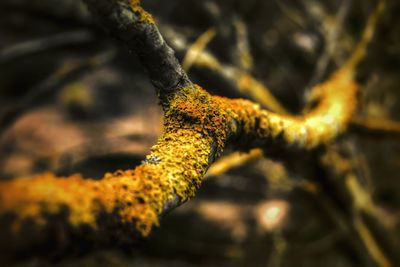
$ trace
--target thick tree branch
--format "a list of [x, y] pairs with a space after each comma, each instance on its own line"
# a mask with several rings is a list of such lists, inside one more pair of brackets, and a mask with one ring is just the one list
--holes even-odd
[[169, 94], [174, 93], [178, 90], [192, 85], [190, 81], [177, 60], [172, 49], [167, 45], [155, 24], [153, 17], [139, 6], [139, 0], [123, 0], [119, 1], [99, 0], [84, 0], [91, 12], [108, 31], [113, 36], [126, 45], [130, 51], [135, 52], [139, 57], [141, 62], [147, 71], [152, 83], [158, 91], [163, 102], [167, 100]]
[[[221, 153], [227, 145], [239, 143], [245, 147], [271, 145], [282, 149], [289, 145], [305, 149], [310, 149], [333, 140], [336, 136], [344, 131], [355, 108], [357, 87], [353, 80], [353, 69], [345, 67], [336, 72], [328, 81], [316, 87], [313, 95], [320, 100], [315, 109], [303, 116], [278, 115], [260, 108], [258, 104], [245, 100], [212, 96], [199, 86], [192, 84], [174, 56], [172, 49], [164, 42], [151, 16], [138, 5], [138, 1], [95, 0], [84, 0], [93, 13], [113, 35], [126, 44], [128, 48], [138, 54], [159, 94], [165, 112], [164, 119], [164, 132], [150, 154], [142, 164], [134, 169], [105, 175], [102, 180], [96, 181], [75, 176], [63, 178], [57, 178], [51, 174], [40, 175], [30, 179], [22, 178], [0, 183], [0, 218], [2, 225], [1, 234], [7, 236], [0, 239], [0, 246], [11, 250], [25, 249], [49, 239], [50, 231], [55, 224], [67, 238], [80, 229], [87, 229], [80, 232], [79, 238], [90, 240], [115, 240], [116, 232], [121, 231], [125, 234], [135, 233], [142, 237], [148, 236], [152, 229], [159, 224], [159, 217], [167, 211], [193, 197], [203, 178], [207, 169]], [[129, 240], [134, 240], [133, 236], [129, 234]]]

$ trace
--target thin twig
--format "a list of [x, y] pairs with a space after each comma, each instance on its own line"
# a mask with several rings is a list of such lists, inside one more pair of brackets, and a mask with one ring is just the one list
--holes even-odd
[[10, 47], [3, 48], [0, 52], [0, 63], [4, 63], [26, 55], [40, 52], [57, 47], [80, 44], [90, 42], [94, 40], [94, 36], [92, 32], [85, 30], [78, 30], [74, 31], [61, 33], [46, 37], [31, 40], [16, 44]]

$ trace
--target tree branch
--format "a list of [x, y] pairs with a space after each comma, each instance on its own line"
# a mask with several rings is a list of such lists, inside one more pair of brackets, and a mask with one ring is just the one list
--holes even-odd
[[133, 236], [146, 237], [159, 222], [159, 218], [166, 212], [192, 198], [200, 185], [207, 169], [229, 144], [240, 145], [246, 148], [257, 146], [275, 146], [280, 149], [290, 146], [306, 149], [311, 149], [321, 144], [329, 142], [345, 130], [352, 113], [356, 106], [356, 95], [357, 87], [353, 80], [353, 69], [345, 68], [339, 70], [326, 82], [316, 87], [313, 94], [319, 98], [319, 103], [315, 109], [303, 116], [278, 115], [261, 109], [258, 104], [242, 99], [230, 99], [210, 95], [198, 85], [193, 85], [177, 61], [172, 50], [163, 40], [151, 16], [138, 5], [138, 1], [95, 0], [85, 0], [89, 8], [108, 30], [139, 56], [159, 94], [164, 110], [164, 132], [143, 163], [134, 169], [104, 175], [103, 179], [96, 181], [82, 178], [76, 175], [59, 179], [51, 174], [44, 174], [28, 179], [21, 178], [0, 183], [0, 220], [2, 227], [0, 242], [0, 247], [9, 250], [22, 250], [40, 244], [49, 239], [54, 232], [48, 231], [57, 226], [57, 234], [63, 233], [63, 243], [78, 232], [78, 238], [91, 241], [111, 241], [122, 236], [130, 241], [134, 240]]
[[84, 0], [91, 12], [107, 30], [111, 35], [119, 40], [127, 46], [129, 50], [134, 52], [138, 55], [141, 62], [146, 69], [152, 83], [158, 91], [160, 99], [164, 107], [169, 104], [163, 102], [168, 100], [168, 95], [175, 93], [179, 90], [188, 87], [192, 84], [176, 58], [173, 51], [164, 40], [155, 24], [153, 17], [140, 6], [138, 0], [123, 0], [119, 1], [97, 0]]

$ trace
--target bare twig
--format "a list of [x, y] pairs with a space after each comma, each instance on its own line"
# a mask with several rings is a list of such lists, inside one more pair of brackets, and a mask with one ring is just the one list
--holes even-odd
[[363, 133], [367, 135], [387, 136], [400, 137], [400, 122], [395, 121], [385, 118], [363, 117], [353, 117], [351, 121], [351, 125], [352, 129], [360, 133]]
[[313, 86], [321, 81], [321, 79], [325, 73], [328, 66], [330, 60], [336, 47], [338, 39], [343, 29], [343, 25], [346, 17], [349, 12], [352, 2], [351, 0], [343, 0], [339, 10], [336, 17], [335, 25], [328, 34], [325, 39], [325, 46], [323, 51], [316, 64], [314, 72], [307, 87], [311, 88]]
[[60, 33], [55, 35], [37, 39], [31, 40], [14, 45], [10, 47], [3, 48], [0, 52], [0, 64], [28, 54], [35, 53], [47, 50], [52, 48], [69, 45], [80, 44], [92, 41], [94, 40], [94, 35], [90, 32], [86, 30], [78, 30], [76, 31]]

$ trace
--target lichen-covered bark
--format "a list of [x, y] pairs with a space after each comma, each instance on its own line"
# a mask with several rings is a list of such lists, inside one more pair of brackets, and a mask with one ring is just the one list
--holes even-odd
[[[159, 222], [159, 217], [165, 212], [193, 197], [209, 166], [221, 153], [227, 145], [238, 142], [245, 146], [254, 143], [259, 145], [270, 144], [279, 138], [279, 146], [295, 145], [300, 148], [309, 149], [332, 140], [345, 129], [356, 104], [356, 86], [353, 80], [353, 70], [344, 68], [335, 73], [327, 82], [318, 86], [314, 92], [314, 98], [319, 100], [317, 107], [303, 116], [280, 115], [261, 109], [259, 105], [246, 100], [212, 96], [199, 86], [192, 84], [173, 55], [173, 51], [164, 41], [150, 15], [139, 6], [137, 1], [85, 0], [89, 7], [111, 32], [138, 54], [159, 94], [165, 112], [164, 121], [164, 132], [150, 154], [142, 164], [134, 169], [104, 175], [103, 179], [99, 180], [84, 179], [76, 175], [68, 177], [56, 177], [51, 174], [45, 174], [30, 178], [22, 178], [0, 183], [0, 219], [6, 223], [3, 229], [10, 229], [12, 237], [24, 233], [23, 228], [29, 221], [32, 236], [37, 236], [36, 232], [44, 232], [54, 224], [66, 229], [85, 227], [95, 232], [111, 221], [122, 229], [126, 226], [132, 226], [139, 236], [146, 237]], [[109, 231], [101, 235], [113, 235]], [[37, 243], [44, 242], [41, 238]]]
[[261, 109], [258, 105], [246, 100], [232, 100], [221, 97], [212, 96], [198, 86], [183, 89], [170, 100], [171, 105], [166, 109], [164, 133], [142, 165], [133, 170], [121, 171], [111, 174], [107, 174], [99, 181], [84, 179], [78, 176], [58, 178], [51, 174], [40, 175], [32, 178], [22, 178], [0, 183], [0, 216], [15, 215], [11, 226], [16, 235], [26, 221], [30, 221], [39, 229], [45, 228], [50, 224], [59, 223], [56, 219], [48, 220], [50, 214], [57, 215], [68, 209], [68, 218], [58, 217], [62, 223], [74, 227], [89, 226], [94, 231], [100, 227], [104, 215], [115, 218], [121, 225], [132, 223], [138, 233], [144, 237], [150, 233], [153, 227], [159, 225], [159, 217], [166, 209], [170, 209], [184, 202], [194, 196], [197, 189], [200, 185], [208, 167], [232, 140], [243, 139], [259, 143], [271, 141], [281, 135], [288, 145], [296, 144], [300, 147], [311, 148], [324, 142], [328, 142], [343, 130], [354, 108], [355, 85], [340, 75], [334, 86], [322, 86], [321, 90], [324, 96], [318, 107], [308, 115], [300, 117], [281, 116]]
[[147, 236], [154, 225], [158, 225], [158, 217], [163, 211], [166, 204], [176, 201], [177, 196], [182, 202], [194, 195], [195, 190], [200, 184], [201, 179], [207, 168], [211, 145], [211, 138], [206, 138], [196, 131], [189, 129], [180, 129], [165, 135], [152, 149], [152, 152], [144, 163], [133, 170], [121, 171], [106, 174], [100, 181], [84, 179], [77, 175], [66, 177], [57, 177], [48, 173], [27, 179], [21, 178], [0, 184], [0, 204], [1, 214], [14, 213], [16, 217], [13, 223], [13, 228], [17, 233], [22, 222], [29, 219], [40, 228], [51, 222], [46, 220], [47, 215], [61, 213], [64, 208], [68, 209], [67, 223], [73, 226], [87, 225], [95, 230], [98, 226], [100, 215], [116, 216], [122, 223], [133, 222], [138, 232], [143, 236]]

